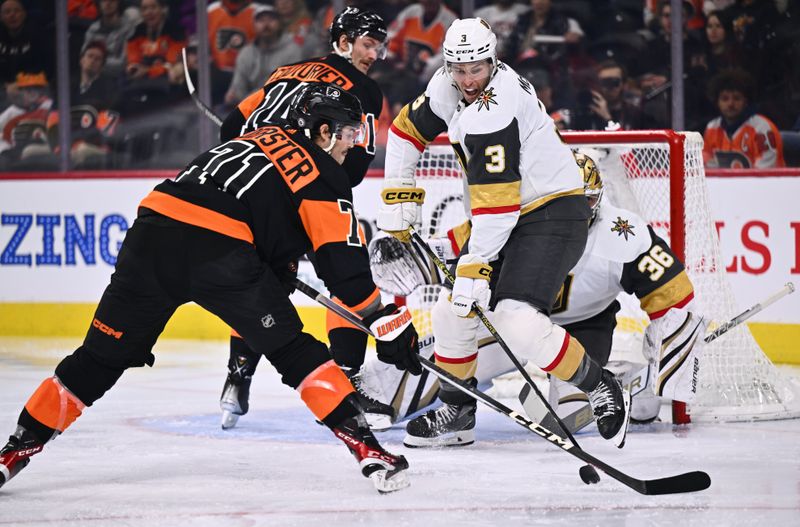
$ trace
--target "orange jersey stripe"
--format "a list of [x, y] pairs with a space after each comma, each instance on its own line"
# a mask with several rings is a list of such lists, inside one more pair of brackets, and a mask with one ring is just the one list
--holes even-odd
[[85, 405], [61, 384], [58, 378], [54, 376], [43, 381], [27, 402], [25, 408], [32, 417], [49, 428], [62, 432], [68, 427], [81, 415]]
[[342, 401], [348, 395], [354, 392], [353, 386], [343, 372], [333, 361], [329, 360], [315, 369], [301, 382], [297, 389], [301, 397], [313, 414], [322, 422]]
[[245, 241], [249, 243], [254, 243], [254, 236], [249, 226], [245, 223], [231, 218], [220, 213], [188, 202], [167, 194], [154, 190], [143, 199], [139, 206], [148, 208], [154, 211], [181, 222], [207, 229], [227, 236]]
[[263, 102], [265, 95], [262, 89], [259, 89], [252, 93], [239, 103], [238, 108], [246, 120], [259, 106]]
[[[307, 234], [312, 243], [313, 250], [317, 251], [320, 247], [328, 243], [344, 242], [346, 243], [351, 231], [351, 218], [349, 210], [341, 210], [338, 202], [311, 200], [306, 199], [301, 202], [298, 211]], [[359, 231], [359, 238], [362, 244], [366, 243]]]

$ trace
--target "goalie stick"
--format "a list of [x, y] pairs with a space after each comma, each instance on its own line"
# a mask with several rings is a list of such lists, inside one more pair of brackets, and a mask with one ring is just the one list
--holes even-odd
[[[644, 495], [657, 495], [696, 492], [709, 488], [711, 481], [707, 473], [700, 471], [694, 471], [667, 477], [648, 480], [641, 480], [628, 475], [598, 459], [580, 448], [575, 442], [560, 436], [538, 423], [523, 416], [482, 392], [464, 383], [422, 356], [419, 356], [422, 366], [443, 381], [448, 383], [478, 401], [498, 412], [505, 415], [521, 426], [581, 460], [599, 469], [630, 488]], [[344, 307], [339, 305], [299, 279], [295, 279], [297, 289], [351, 323], [366, 333], [371, 335], [370, 331], [359, 317]], [[583, 481], [588, 483], [582, 467], [581, 474]]]
[[[722, 324], [703, 338], [706, 344], [710, 343], [747, 320], [767, 307], [795, 291], [795, 287], [792, 282], [788, 282], [778, 291], [769, 297], [745, 310], [728, 321]], [[587, 404], [562, 418], [563, 422], [570, 432], [576, 433], [594, 421], [585, 417], [591, 415], [590, 406]], [[532, 418], [536, 418], [542, 414], [543, 410], [540, 403], [537, 399], [530, 397], [530, 389], [525, 385], [519, 395], [519, 399], [527, 414]], [[650, 369], [652, 365], [648, 364], [635, 375], [633, 379], [645, 379], [644, 383], [639, 383], [639, 389], [636, 393], [632, 393], [632, 397], [644, 390], [648, 386], [650, 375]]]
[[204, 103], [200, 99], [194, 85], [191, 80], [188, 66], [186, 49], [185, 46], [182, 50], [182, 58], [184, 69], [185, 80], [187, 85], [187, 89], [197, 108], [201, 110], [202, 113], [219, 127], [222, 125], [222, 120]]

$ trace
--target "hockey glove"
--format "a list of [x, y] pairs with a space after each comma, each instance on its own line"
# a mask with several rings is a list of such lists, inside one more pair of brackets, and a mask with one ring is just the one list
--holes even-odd
[[390, 304], [363, 318], [363, 322], [369, 327], [376, 340], [376, 349], [379, 360], [386, 363], [395, 365], [398, 370], [405, 370], [414, 375], [418, 375], [423, 371], [419, 359], [419, 344], [417, 333], [412, 323], [411, 314], [405, 306], [398, 309], [396, 305]]
[[290, 295], [295, 291], [296, 287], [295, 283], [297, 276], [298, 266], [299, 264], [297, 260], [292, 260], [282, 267], [274, 271], [277, 277], [287, 294]]
[[387, 178], [385, 182], [385, 187], [381, 193], [382, 203], [378, 211], [377, 222], [378, 228], [394, 236], [404, 243], [410, 240], [409, 228], [418, 226], [421, 206], [424, 200], [425, 193], [424, 189], [415, 187], [413, 179]]
[[475, 255], [466, 254], [460, 258], [456, 270], [456, 277], [451, 296], [451, 309], [458, 317], [470, 317], [473, 304], [477, 303], [480, 308], [484, 309], [488, 307], [490, 296], [489, 282], [492, 270], [485, 258]]

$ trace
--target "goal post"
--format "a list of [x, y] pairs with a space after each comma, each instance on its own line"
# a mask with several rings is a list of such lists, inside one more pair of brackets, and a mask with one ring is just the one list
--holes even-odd
[[[595, 158], [605, 185], [604, 197], [617, 206], [631, 210], [645, 219], [683, 261], [694, 286], [699, 309], [710, 321], [709, 331], [740, 312], [721, 257], [716, 226], [711, 215], [702, 154], [703, 138], [696, 132], [653, 131], [561, 132], [562, 138], [575, 151], [581, 151]], [[800, 384], [777, 369], [758, 346], [746, 325], [742, 324], [706, 346], [698, 383], [698, 394], [689, 409], [682, 403], [673, 403], [673, 422], [679, 424], [693, 421], [743, 421], [800, 417]], [[416, 169], [417, 184], [426, 190], [421, 234], [425, 237], [446, 235], [447, 230], [467, 219], [462, 196], [464, 189], [461, 167], [445, 136], [440, 136], [426, 148]], [[648, 320], [635, 298], [622, 293], [612, 356], [617, 352], [640, 354], [642, 336]], [[428, 312], [437, 298], [439, 286], [423, 286], [406, 299], [422, 335], [431, 330]]]

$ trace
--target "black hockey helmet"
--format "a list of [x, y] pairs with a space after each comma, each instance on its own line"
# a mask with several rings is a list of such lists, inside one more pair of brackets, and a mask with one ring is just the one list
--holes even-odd
[[382, 17], [371, 11], [365, 10], [361, 10], [355, 7], [348, 7], [335, 16], [330, 27], [330, 41], [332, 46], [339, 41], [342, 34], [347, 35], [349, 41], [354, 42], [357, 37], [362, 36], [369, 36], [383, 43], [387, 37], [387, 32], [386, 25]]
[[306, 130], [309, 134], [321, 124], [328, 123], [333, 132], [338, 136], [344, 126], [350, 126], [362, 132], [362, 117], [363, 111], [359, 99], [351, 93], [332, 83], [312, 83], [305, 86], [293, 99], [289, 117], [289, 124], [294, 128]]

